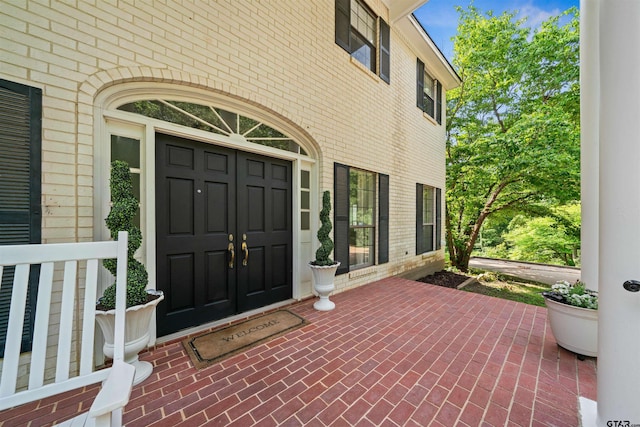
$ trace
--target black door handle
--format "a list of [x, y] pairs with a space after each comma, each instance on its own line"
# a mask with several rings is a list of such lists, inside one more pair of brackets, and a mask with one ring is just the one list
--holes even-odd
[[631, 292], [639, 292], [640, 290], [640, 281], [632, 280], [628, 280], [623, 283], [624, 290], [625, 289]]

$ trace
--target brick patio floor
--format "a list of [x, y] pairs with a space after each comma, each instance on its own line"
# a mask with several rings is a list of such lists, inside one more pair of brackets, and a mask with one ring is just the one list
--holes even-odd
[[[311, 324], [199, 371], [193, 367], [180, 342], [163, 344], [140, 356], [156, 365], [152, 376], [134, 388], [124, 416], [126, 426], [199, 426], [203, 425], [278, 426], [578, 426], [578, 396], [596, 399], [596, 359], [578, 360], [575, 355], [557, 346], [546, 321], [547, 309], [396, 278], [389, 278], [331, 297], [337, 308], [330, 312], [315, 312], [310, 299], [288, 308], [307, 319]], [[80, 394], [67, 393], [63, 399], [44, 401], [0, 413], [0, 424], [6, 426], [42, 426], [51, 421], [53, 410], [57, 418], [71, 415], [89, 404], [95, 391], [91, 389]]]

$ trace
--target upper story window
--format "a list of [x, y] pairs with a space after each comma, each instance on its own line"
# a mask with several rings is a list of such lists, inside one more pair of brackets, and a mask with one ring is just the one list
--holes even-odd
[[440, 125], [442, 121], [442, 87], [441, 83], [431, 76], [425, 69], [424, 63], [419, 58], [417, 61], [417, 106], [425, 113], [437, 121]]
[[371, 70], [375, 72], [376, 68], [376, 49], [375, 45], [376, 33], [376, 19], [359, 1], [353, 0], [351, 3], [351, 28], [350, 35], [351, 55], [360, 62]]
[[348, 52], [351, 56], [373, 72], [378, 74], [388, 84], [390, 80], [390, 29], [384, 20], [375, 16], [365, 4], [359, 0], [336, 0], [335, 19], [335, 35], [336, 43]]
[[435, 103], [437, 88], [436, 90], [436, 85], [437, 81], [431, 77], [428, 73], [424, 72], [424, 88], [423, 93], [424, 107], [423, 111], [432, 117], [435, 117]]

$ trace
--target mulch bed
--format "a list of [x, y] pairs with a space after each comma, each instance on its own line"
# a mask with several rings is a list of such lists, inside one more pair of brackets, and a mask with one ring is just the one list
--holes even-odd
[[440, 271], [430, 275], [417, 280], [421, 282], [449, 288], [455, 288], [470, 278], [464, 275], [451, 272], [447, 271]]

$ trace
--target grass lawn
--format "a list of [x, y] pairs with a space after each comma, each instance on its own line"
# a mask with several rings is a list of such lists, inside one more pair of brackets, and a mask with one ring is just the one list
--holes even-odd
[[533, 283], [525, 283], [500, 275], [493, 273], [485, 273], [478, 276], [479, 283], [475, 283], [465, 286], [462, 290], [500, 298], [516, 301], [539, 306], [545, 306], [544, 299], [540, 293], [547, 290], [551, 287], [545, 284]]

